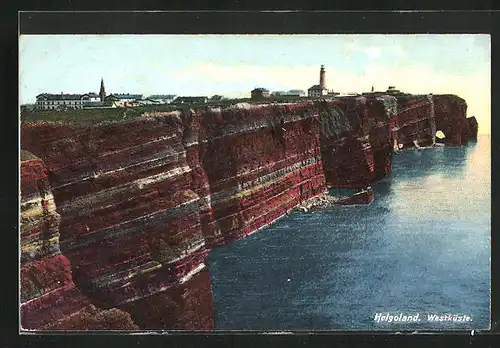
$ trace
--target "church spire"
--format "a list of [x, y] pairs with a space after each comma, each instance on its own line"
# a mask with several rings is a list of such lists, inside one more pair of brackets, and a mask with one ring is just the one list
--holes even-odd
[[103, 79], [101, 76], [101, 83], [100, 90], [99, 94], [101, 102], [105, 100], [104, 99], [106, 95]]

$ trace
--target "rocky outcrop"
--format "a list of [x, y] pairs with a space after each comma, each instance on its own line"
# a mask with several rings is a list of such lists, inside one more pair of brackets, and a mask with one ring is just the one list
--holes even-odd
[[478, 123], [475, 117], [473, 116], [471, 117], [466, 118], [467, 125], [465, 129], [466, 129], [464, 136], [466, 140], [477, 140], [478, 130]]
[[397, 111], [395, 116], [390, 120], [390, 129], [393, 141], [399, 149], [411, 148], [417, 146], [429, 146], [435, 143], [435, 135], [437, 130], [436, 123], [436, 117], [434, 109], [434, 99], [432, 95], [416, 95], [400, 94], [396, 96], [397, 104]]
[[[129, 313], [134, 323], [143, 329], [190, 329], [209, 330], [214, 328], [213, 307], [208, 273], [203, 259], [210, 248], [253, 233], [284, 215], [294, 207], [325, 192], [327, 187], [366, 187], [391, 172], [393, 147], [404, 148], [432, 144], [437, 130], [442, 130], [450, 144], [460, 144], [474, 135], [474, 120], [465, 120], [465, 108], [460, 98], [451, 96], [372, 95], [324, 101], [256, 105], [240, 104], [225, 108], [211, 108], [154, 114], [123, 122], [91, 125], [30, 123], [22, 124], [21, 146], [40, 157], [44, 162], [57, 208], [52, 204], [53, 219], [60, 215], [60, 254], [43, 257], [64, 256], [64, 264], [39, 264], [38, 270], [55, 274], [43, 291], [54, 291], [57, 281], [66, 284], [68, 275], [74, 282], [72, 304], [90, 303], [100, 310]], [[37, 297], [42, 291], [27, 281], [20, 287]], [[37, 180], [28, 174], [21, 185], [27, 193]], [[56, 250], [48, 231], [43, 243], [45, 250]], [[38, 318], [37, 310], [27, 306], [22, 317]], [[27, 327], [46, 329], [45, 322], [34, 319]], [[22, 225], [22, 235], [32, 235], [31, 228]]]
[[29, 159], [21, 161], [21, 268], [20, 273], [21, 325], [22, 329], [53, 330], [133, 330], [139, 327], [132, 322], [129, 314], [117, 309], [103, 310], [95, 306], [76, 288], [72, 278], [70, 263], [66, 257], [61, 254], [59, 247], [59, 229], [60, 215], [56, 212], [53, 198], [47, 178], [46, 170], [41, 160], [29, 155], [25, 154]]
[[392, 165], [392, 146], [388, 121], [396, 113], [396, 98], [389, 96], [372, 96], [341, 98], [319, 104], [320, 108], [319, 112], [321, 124], [321, 151], [325, 176], [328, 186], [332, 187], [361, 188], [378, 180], [391, 171]]
[[470, 140], [476, 139], [478, 130], [476, 119], [474, 117], [466, 118], [467, 105], [464, 99], [454, 95], [436, 95], [433, 97], [435, 105], [436, 125], [437, 130], [441, 130], [445, 136], [444, 143], [450, 145], [461, 145]]
[[[392, 134], [392, 139], [395, 145], [402, 149], [408, 148], [430, 146], [438, 142], [442, 142], [448, 145], [461, 145], [466, 144], [468, 140], [472, 140], [477, 138], [478, 126], [475, 117], [466, 118], [466, 114], [467, 106], [465, 101], [457, 96], [453, 95], [423, 95], [397, 94], [395, 97], [397, 101], [397, 112], [395, 116], [391, 118], [389, 127]], [[436, 133], [440, 131], [445, 135], [444, 139], [436, 138]]]

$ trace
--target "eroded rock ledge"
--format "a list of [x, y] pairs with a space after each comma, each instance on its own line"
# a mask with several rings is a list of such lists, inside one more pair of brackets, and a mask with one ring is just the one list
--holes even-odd
[[393, 149], [433, 144], [437, 130], [443, 131], [446, 144], [460, 145], [477, 136], [477, 121], [473, 118], [466, 119], [466, 105], [464, 100], [452, 95], [400, 95], [395, 96], [372, 95], [311, 102], [255, 105], [241, 104], [226, 108], [211, 108], [151, 115], [124, 122], [92, 125], [38, 123], [22, 123], [21, 147], [40, 158], [21, 163], [22, 213], [21, 239], [22, 255], [21, 289], [23, 303], [21, 317], [22, 328], [44, 330], [58, 328], [87, 329], [169, 329], [210, 330], [214, 328], [212, 295], [204, 257], [210, 248], [241, 238], [268, 225], [301, 203], [326, 191], [327, 187], [363, 188], [380, 179], [391, 171]]

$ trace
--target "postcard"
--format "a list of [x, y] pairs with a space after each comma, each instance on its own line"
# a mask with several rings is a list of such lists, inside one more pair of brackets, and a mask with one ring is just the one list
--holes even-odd
[[148, 35], [57, 35], [21, 35], [19, 39], [20, 157], [20, 329], [22, 333], [93, 331], [150, 332], [155, 330], [292, 332], [311, 331], [409, 331], [486, 330], [490, 328], [491, 147], [490, 142], [490, 35], [481, 34], [438, 34]]

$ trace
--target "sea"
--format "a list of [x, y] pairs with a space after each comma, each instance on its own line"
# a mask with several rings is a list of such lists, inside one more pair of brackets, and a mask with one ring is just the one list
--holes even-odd
[[[491, 168], [490, 135], [480, 135], [477, 141], [464, 146], [404, 150], [394, 154], [392, 174], [373, 186], [375, 199], [370, 205], [326, 208], [305, 212], [296, 212], [245, 238], [214, 249], [206, 256], [214, 302], [216, 330], [301, 331], [403, 331], [484, 330], [490, 328], [490, 298]], [[346, 190], [329, 190], [332, 195], [344, 195]]]

